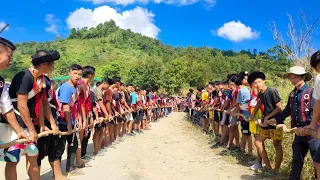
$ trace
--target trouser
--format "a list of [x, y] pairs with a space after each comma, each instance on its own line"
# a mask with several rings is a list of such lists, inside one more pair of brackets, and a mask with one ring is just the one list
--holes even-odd
[[91, 134], [91, 131], [89, 131], [86, 137], [85, 135], [82, 140], [81, 147], [81, 157], [84, 157], [85, 156], [87, 152], [87, 148], [88, 142], [90, 138]]
[[165, 115], [166, 117], [169, 113], [168, 108], [164, 108], [165, 110]]
[[[75, 166], [74, 165], [74, 164], [76, 156], [76, 152], [78, 148], [78, 141], [76, 133], [72, 133], [72, 134], [65, 136], [61, 136], [65, 139], [63, 140], [64, 146], [67, 141], [68, 144], [67, 149], [67, 153], [66, 170], [67, 172], [70, 171], [70, 168]], [[67, 126], [62, 124], [59, 124], [59, 129], [61, 132], [65, 132], [68, 131], [67, 128]], [[72, 130], [74, 127], [73, 125]]]
[[304, 161], [304, 159], [310, 149], [311, 158], [312, 156], [313, 161], [319, 163], [320, 161], [320, 152], [319, 154], [318, 149], [320, 146], [320, 141], [313, 138], [295, 135], [295, 137], [292, 145], [293, 155], [292, 162], [292, 166], [290, 175], [289, 180], [300, 180], [301, 172], [303, 167]]
[[154, 120], [155, 118], [156, 120], [156, 115], [157, 111], [156, 113], [156, 108], [153, 108], [152, 111]]
[[[39, 152], [37, 160], [38, 166], [41, 166], [41, 161], [47, 156], [50, 163], [55, 161], [57, 160], [61, 160], [61, 157], [65, 148], [65, 146], [63, 146], [63, 139], [61, 138], [57, 135], [48, 135], [50, 136], [43, 137], [38, 139], [37, 144], [37, 145]], [[39, 133], [40, 133], [40, 127], [37, 125], [35, 125], [36, 132]], [[51, 129], [51, 126], [49, 125], [46, 126], [50, 129]]]
[[159, 118], [159, 114], [158, 109], [160, 108], [155, 108], [154, 116], [156, 120], [157, 119]]
[[202, 113], [203, 112], [197, 111], [197, 124], [200, 125], [201, 123], [201, 117]]
[[193, 119], [194, 115], [194, 110], [192, 109], [190, 109], [190, 118]]

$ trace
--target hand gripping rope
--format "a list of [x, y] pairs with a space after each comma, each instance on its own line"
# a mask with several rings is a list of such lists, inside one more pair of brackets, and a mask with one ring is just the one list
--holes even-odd
[[[235, 113], [231, 112], [230, 115], [233, 116], [240, 116], [247, 122], [251, 121], [250, 120], [249, 118], [248, 118], [244, 115], [240, 113]], [[213, 110], [222, 111], [220, 109], [212, 108], [207, 108], [206, 110], [210, 111], [208, 110]], [[251, 119], [254, 121], [256, 121], [260, 124], [261, 123], [261, 119]], [[223, 110], [223, 113], [227, 113], [227, 111], [225, 110]]]
[[[276, 126], [276, 129], [281, 129], [284, 131], [282, 132], [289, 133], [295, 133], [298, 128], [297, 127], [291, 128], [286, 128], [288, 127], [284, 124], [277, 124], [276, 120], [274, 119], [272, 119], [268, 121], [268, 125], [269, 124], [273, 126]], [[317, 138], [317, 134], [315, 130], [309, 129], [305, 129], [309, 135], [316, 139], [318, 139], [320, 138]]]
[[[15, 145], [19, 144], [23, 144], [28, 143], [28, 140], [26, 139], [18, 139], [20, 140], [15, 140], [7, 143], [1, 144], [0, 145], [0, 149], [3, 149], [8, 148]], [[45, 137], [49, 135], [53, 134], [53, 130], [48, 131], [42, 132], [38, 134], [38, 138]], [[69, 135], [68, 132], [59, 132], [59, 137], [66, 135]], [[75, 129], [71, 132], [73, 133], [79, 131], [79, 129]]]
[[[15, 145], [20, 144], [24, 144], [30, 142], [26, 139], [20, 139], [18, 140], [14, 140], [10, 142], [2, 144], [0, 144], [0, 149], [3, 149], [8, 148]], [[103, 122], [109, 122], [114, 120], [114, 117], [106, 118], [102, 118], [102, 117], [94, 121], [94, 123], [89, 125], [88, 128], [91, 128], [96, 127], [94, 126]], [[45, 137], [50, 135], [53, 134], [53, 130], [48, 131], [42, 132], [38, 134], [38, 138]], [[79, 131], [82, 130], [78, 128], [77, 120], [75, 126], [76, 128], [72, 130], [72, 133], [77, 133], [72, 136], [76, 135], [79, 142]], [[69, 132], [59, 132], [58, 135], [59, 137], [67, 135], [71, 135], [67, 133]], [[125, 112], [124, 114], [126, 114]]]
[[[23, 144], [28, 143], [28, 140], [26, 139], [18, 139], [20, 140], [15, 140], [7, 143], [1, 144], [0, 145], [0, 149], [3, 149], [8, 148], [15, 145], [19, 144]], [[38, 138], [45, 137], [50, 135], [53, 134], [53, 130], [48, 131], [42, 132], [38, 134]], [[101, 123], [105, 121], [107, 121], [107, 119], [105, 118], [99, 118], [99, 120], [96, 120], [90, 127], [92, 126], [93, 127], [97, 124]], [[59, 137], [67, 135], [71, 135], [67, 133], [69, 132], [59, 132], [58, 135]], [[78, 128], [76, 128], [72, 130], [72, 133], [77, 133], [81, 130]]]
[[[290, 129], [284, 124], [277, 124], [276, 120], [274, 118], [270, 120], [269, 119], [268, 124], [272, 126], [276, 126], [276, 129], [281, 129], [283, 132], [288, 133], [295, 133], [298, 128], [296, 127]], [[317, 136], [317, 134], [315, 130], [309, 129], [305, 129], [310, 136], [316, 139], [318, 139], [320, 140]], [[251, 121], [245, 115], [238, 113], [232, 113], [232, 111], [230, 115], [235, 116], [239, 116], [243, 117], [243, 119], [247, 122]], [[261, 119], [253, 119], [253, 120], [258, 122], [259, 126], [261, 123]], [[210, 108], [205, 109], [208, 110], [216, 110], [220, 111], [220, 109]], [[195, 108], [193, 108], [194, 110], [199, 111], [202, 109], [198, 107]], [[224, 110], [223, 112], [225, 113], [228, 111]]]

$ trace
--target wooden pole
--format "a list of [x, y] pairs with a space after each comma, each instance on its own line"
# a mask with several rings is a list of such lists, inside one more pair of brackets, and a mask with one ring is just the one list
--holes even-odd
[[0, 34], [6, 29], [8, 28], [9, 24], [7, 24], [0, 30]]

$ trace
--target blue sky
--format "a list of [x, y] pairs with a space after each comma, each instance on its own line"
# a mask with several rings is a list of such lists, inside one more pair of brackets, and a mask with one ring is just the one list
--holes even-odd
[[198, 47], [203, 46], [215, 47], [221, 49], [232, 49], [236, 51], [256, 48], [259, 52], [265, 50], [275, 45], [271, 32], [268, 28], [269, 22], [276, 21], [277, 25], [282, 32], [286, 32], [286, 26], [289, 21], [287, 15], [289, 13], [297, 17], [301, 10], [305, 11], [309, 15], [317, 16], [319, 13], [320, 1], [316, 0], [270, 0], [266, 1], [256, 0], [21, 0], [1, 1], [0, 14], [0, 25], [4, 23], [10, 23], [9, 29], [0, 35], [15, 42], [32, 41], [45, 41], [52, 40], [59, 34], [66, 38], [71, 27], [80, 28], [85, 26], [92, 27], [99, 23], [113, 18], [119, 26], [123, 28], [130, 28], [135, 32], [139, 32], [148, 36], [158, 38], [166, 44], [177, 46], [186, 46], [190, 45]]

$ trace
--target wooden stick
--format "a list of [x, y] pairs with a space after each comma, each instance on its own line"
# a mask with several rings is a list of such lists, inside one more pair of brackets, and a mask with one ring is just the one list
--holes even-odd
[[[7, 143], [1, 144], [0, 145], [0, 149], [3, 149], [8, 148], [15, 145], [19, 144], [23, 144], [28, 143], [28, 140], [26, 139], [18, 139], [20, 140], [15, 140]], [[48, 131], [42, 132], [38, 134], [38, 139], [42, 137], [45, 137], [50, 135], [53, 134], [53, 130]], [[58, 135], [61, 136], [68, 135], [68, 132], [60, 132], [60, 130]], [[72, 133], [78, 132], [80, 130], [78, 129], [74, 129], [73, 128]]]
[[[284, 131], [282, 132], [289, 133], [295, 133], [298, 128], [296, 127], [290, 129], [289, 130], [285, 124], [278, 124], [277, 126], [276, 124], [276, 129], [281, 129]], [[307, 131], [310, 135], [311, 136], [316, 139], [318, 139], [320, 138], [317, 138], [317, 134], [316, 131], [315, 131], [311, 129], [306, 129]]]

